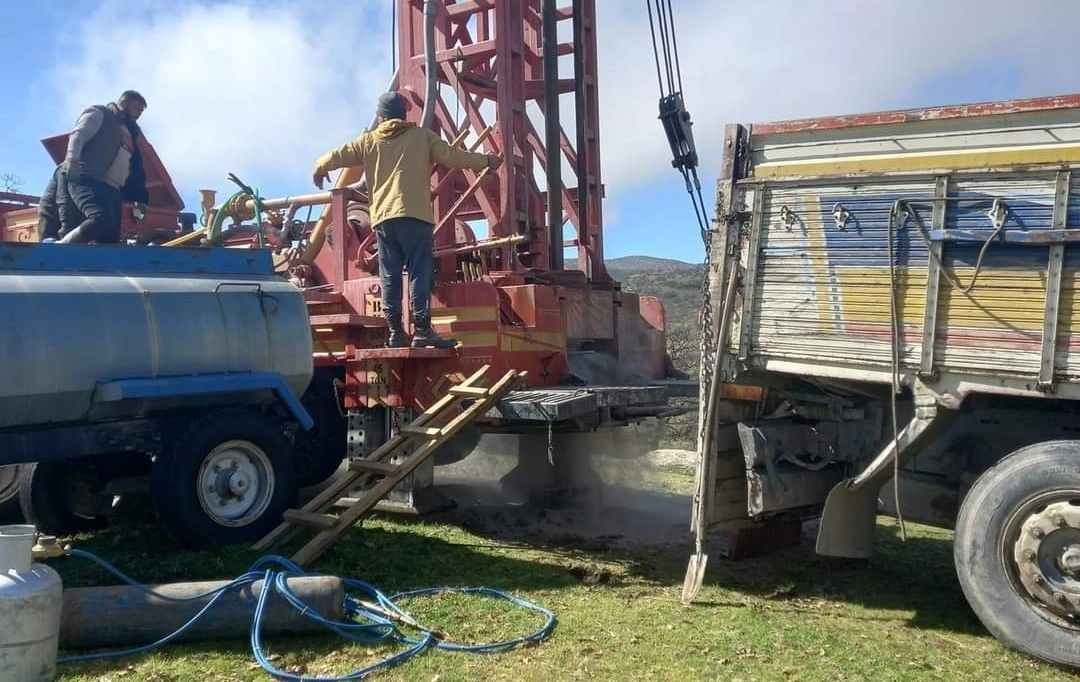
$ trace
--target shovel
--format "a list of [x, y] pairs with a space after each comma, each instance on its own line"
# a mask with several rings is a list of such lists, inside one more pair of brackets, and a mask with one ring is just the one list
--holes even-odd
[[695, 553], [690, 557], [681, 595], [681, 602], [688, 606], [695, 598], [703, 584], [708, 557], [704, 552], [704, 537], [706, 528], [707, 502], [712, 493], [711, 488], [713, 484], [711, 474], [713, 454], [712, 448], [716, 411], [714, 407], [719, 396], [721, 381], [720, 373], [724, 351], [724, 343], [730, 324], [739, 265], [733, 262], [726, 286], [723, 304], [721, 308], [721, 325], [715, 340], [714, 358], [716, 363], [707, 389], [706, 398], [699, 407], [704, 423], [699, 440], [699, 469], [694, 514]]
[[683, 585], [681, 597], [681, 604], [688, 606], [694, 601], [703, 584], [708, 559], [708, 555], [703, 553], [703, 548], [699, 542], [696, 547], [696, 553], [690, 557]]

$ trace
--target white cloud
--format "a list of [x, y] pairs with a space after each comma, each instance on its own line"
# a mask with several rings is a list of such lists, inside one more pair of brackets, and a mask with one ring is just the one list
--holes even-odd
[[310, 189], [310, 165], [321, 152], [358, 134], [370, 120], [375, 98], [390, 78], [388, 10], [381, 26], [369, 16], [375, 2], [362, 7], [317, 3], [196, 2], [140, 6], [128, 1], [109, 1], [88, 18], [70, 40], [71, 49], [60, 52], [53, 77], [60, 122], [72, 121], [85, 105], [113, 100], [124, 88], [139, 89], [150, 104], [140, 122], [185, 195], [200, 187], [228, 188], [223, 177], [230, 171], [255, 184], [269, 176], [292, 182], [297, 192]]
[[[865, 112], [896, 107], [959, 103], [951, 100], [918, 102], [915, 93], [931, 81], [985, 65], [989, 74], [1008, 67], [1016, 70], [1022, 80], [1013, 96], [1031, 96], [1080, 90], [1080, 75], [1071, 67], [1075, 28], [1080, 22], [1080, 4], [1071, 0], [1047, 0], [1027, 3], [1010, 0], [762, 0], [755, 2], [717, 2], [713, 0], [678, 0], [673, 2], [684, 88], [704, 171], [712, 176], [719, 165], [724, 124]], [[604, 0], [598, 2], [603, 156], [605, 180], [615, 195], [638, 188], [670, 169], [668, 147], [656, 116], [658, 87], [645, 5], [641, 0]], [[973, 91], [972, 83], [964, 83], [966, 93]]]
[[[62, 38], [54, 76], [58, 120], [67, 125], [86, 104], [112, 99], [122, 88], [140, 88], [151, 102], [143, 124], [185, 194], [204, 186], [226, 188], [222, 178], [229, 170], [257, 184], [261, 177], [278, 176], [289, 193], [307, 191], [309, 165], [320, 152], [353, 136], [369, 122], [373, 102], [390, 77], [389, 3], [380, 0], [346, 3], [228, 0], [137, 4], [135, 0], [109, 0], [79, 26], [79, 35]], [[1080, 89], [1071, 61], [1072, 34], [1080, 21], [1080, 3], [1069, 0], [1020, 3], [1009, 0], [761, 0], [757, 2], [674, 1], [684, 87], [706, 178], [719, 166], [724, 123], [850, 113], [917, 104], [950, 103], [916, 101], [916, 93], [934, 79], [996, 65], [1020, 77], [1016, 97]], [[655, 109], [658, 95], [645, 3], [640, 0], [600, 0], [598, 23], [602, 147], [607, 217], [614, 218], [619, 197], [675, 175]]]

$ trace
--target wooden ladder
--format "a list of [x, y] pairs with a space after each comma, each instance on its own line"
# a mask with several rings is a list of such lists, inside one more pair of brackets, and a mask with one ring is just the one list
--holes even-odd
[[[254, 545], [255, 550], [264, 551], [295, 536], [304, 527], [318, 529], [317, 534], [291, 558], [297, 564], [303, 567], [320, 556], [336, 542], [338, 538], [365, 516], [371, 513], [378, 502], [389, 494], [391, 490], [466, 425], [484, 414], [512, 389], [523, 374], [510, 370], [488, 388], [477, 385], [490, 368], [486, 364], [459, 384], [452, 386], [444, 396], [367, 457], [352, 460], [349, 464], [349, 473], [299, 509], [290, 509], [283, 513], [283, 522]], [[354, 501], [338, 517], [327, 513], [346, 495]], [[384, 461], [403, 454], [408, 447], [416, 448], [399, 464]], [[357, 487], [373, 484], [355, 497], [349, 494]]]

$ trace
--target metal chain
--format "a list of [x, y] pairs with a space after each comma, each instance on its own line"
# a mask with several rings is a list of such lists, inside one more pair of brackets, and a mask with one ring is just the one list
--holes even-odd
[[698, 377], [702, 390], [708, 390], [708, 384], [712, 378], [714, 369], [712, 360], [713, 350], [715, 345], [713, 335], [713, 298], [711, 294], [710, 272], [713, 266], [713, 231], [703, 232], [703, 237], [705, 244], [705, 261], [701, 281], [701, 308], [698, 312], [698, 324], [701, 328], [701, 340], [698, 351]]
[[[704, 271], [702, 279], [702, 305], [699, 311], [700, 341], [699, 348], [699, 393], [707, 392], [715, 369], [712, 356], [715, 345], [714, 340], [714, 330], [712, 310], [710, 274], [712, 263], [712, 231], [703, 233], [705, 251], [704, 264]], [[699, 404], [699, 439], [703, 439], [706, 419], [702, 418], [701, 411], [709, 407], [703, 404]]]
[[553, 453], [554, 455], [553, 440], [553, 422], [549, 421], [547, 423], [547, 452], [548, 462], [550, 466], [554, 466], [554, 460]]

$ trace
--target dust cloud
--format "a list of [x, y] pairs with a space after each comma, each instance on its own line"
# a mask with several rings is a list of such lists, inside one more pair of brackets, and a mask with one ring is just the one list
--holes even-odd
[[471, 454], [450, 466], [436, 467], [436, 485], [459, 505], [448, 518], [479, 535], [511, 540], [578, 540], [635, 545], [683, 544], [689, 540], [693, 453], [685, 453], [673, 467], [671, 452], [657, 458], [658, 423], [650, 419], [645, 424], [580, 434], [553, 434], [549, 459], [547, 434], [504, 435], [486, 434]]

